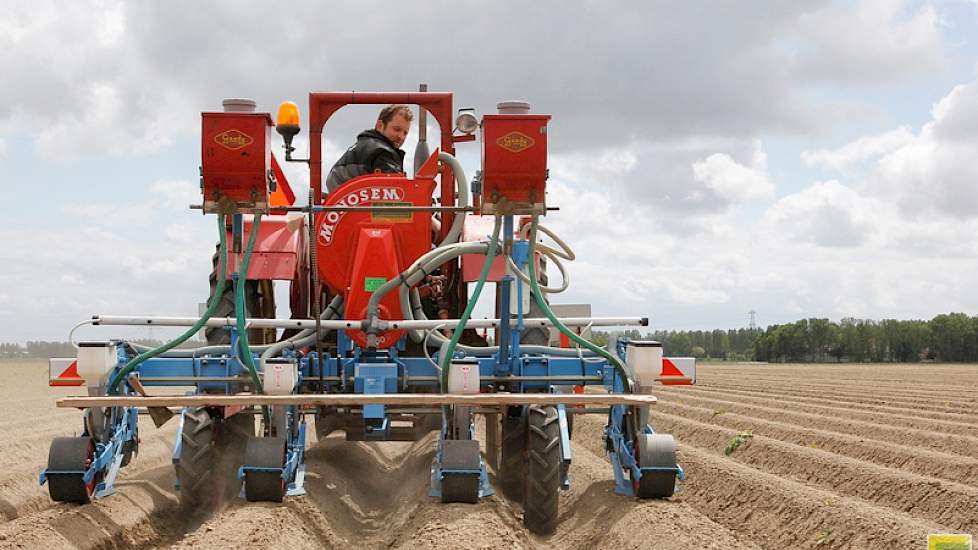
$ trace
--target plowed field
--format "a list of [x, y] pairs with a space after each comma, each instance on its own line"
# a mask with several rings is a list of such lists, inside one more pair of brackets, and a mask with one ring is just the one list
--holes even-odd
[[[601, 416], [587, 416], [576, 419], [571, 489], [561, 494], [559, 530], [552, 538], [537, 538], [523, 530], [521, 506], [496, 495], [475, 505], [443, 504], [425, 495], [435, 436], [413, 443], [347, 443], [336, 434], [322, 442], [313, 442], [307, 455], [307, 497], [287, 498], [282, 505], [229, 502], [220, 511], [204, 513], [180, 508], [170, 461], [176, 421], [156, 430], [148, 418], [141, 418], [141, 453], [121, 473], [116, 495], [85, 506], [52, 503], [37, 482], [52, 437], [74, 434], [80, 426], [80, 412], [54, 408], [57, 397], [80, 394], [80, 390], [47, 388], [45, 363], [0, 363], [5, 382], [0, 389], [0, 464], [0, 548], [269, 548], [734, 548], [817, 548], [924, 549], [928, 533], [970, 533], [978, 537], [978, 367], [970, 365], [701, 365], [697, 387], [660, 387], [652, 419], [656, 431], [675, 434], [688, 480], [674, 497], [665, 501], [641, 501], [614, 495], [611, 470], [603, 451]], [[732, 439], [742, 442], [727, 455]]]

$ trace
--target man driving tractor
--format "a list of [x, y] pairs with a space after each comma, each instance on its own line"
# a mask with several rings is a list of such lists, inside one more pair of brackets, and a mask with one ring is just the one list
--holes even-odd
[[379, 171], [385, 173], [404, 173], [403, 162], [405, 153], [401, 148], [410, 129], [414, 114], [406, 104], [393, 104], [385, 107], [381, 110], [374, 128], [363, 131], [358, 135], [357, 142], [348, 149], [332, 168], [326, 180], [327, 191], [332, 193], [341, 185], [354, 177]]

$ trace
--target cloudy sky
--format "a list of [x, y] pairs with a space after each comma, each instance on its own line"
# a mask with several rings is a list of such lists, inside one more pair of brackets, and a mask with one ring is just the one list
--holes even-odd
[[[978, 2], [971, 0], [898, 1], [714, 2], [458, 2], [305, 2], [280, 11], [253, 2], [48, 2], [6, 2], [0, 17], [0, 180], [4, 207], [0, 223], [0, 341], [65, 338], [70, 325], [95, 313], [193, 314], [205, 296], [216, 231], [214, 219], [186, 209], [198, 201], [200, 111], [219, 109], [223, 97], [252, 97], [264, 111], [289, 98], [305, 109], [309, 90], [414, 90], [420, 82], [455, 94], [455, 104], [490, 114], [499, 100], [524, 99], [538, 112], [551, 114], [549, 204], [561, 208], [544, 222], [570, 241], [579, 257], [570, 267], [572, 286], [559, 302], [590, 302], [596, 315], [650, 315], [655, 328], [732, 328], [745, 326], [753, 309], [761, 326], [805, 317], [928, 318], [943, 311], [978, 311], [978, 48]], [[373, 108], [348, 108], [326, 129], [327, 158], [334, 158], [375, 115]], [[478, 145], [460, 145], [459, 154], [470, 173], [478, 168]], [[307, 186], [308, 176], [290, 166], [293, 187]]]

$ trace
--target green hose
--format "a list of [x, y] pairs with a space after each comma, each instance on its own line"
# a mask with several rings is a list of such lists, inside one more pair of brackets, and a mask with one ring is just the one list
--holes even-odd
[[444, 354], [440, 359], [442, 364], [441, 373], [441, 385], [443, 393], [448, 391], [448, 376], [452, 358], [466, 324], [479, 297], [490, 272], [492, 261], [496, 253], [497, 243], [501, 228], [502, 216], [496, 216], [492, 236], [490, 240], [484, 264], [478, 281], [471, 297], [454, 331], [450, 342]]
[[131, 373], [134, 369], [147, 360], [160, 355], [181, 344], [198, 332], [212, 316], [221, 300], [226, 281], [226, 254], [227, 248], [225, 219], [223, 214], [218, 214], [218, 220], [220, 243], [219, 261], [220, 271], [217, 281], [217, 286], [206, 311], [200, 319], [186, 332], [175, 339], [161, 346], [141, 354], [128, 362], [112, 379], [108, 387], [109, 396], [118, 393], [118, 387], [121, 381]]
[[263, 386], [253, 359], [249, 346], [246, 323], [247, 312], [245, 305], [245, 289], [249, 264], [259, 230], [261, 219], [261, 214], [255, 214], [245, 253], [239, 271], [235, 290], [236, 316], [238, 334], [239, 354], [248, 369], [254, 384], [257, 394], [263, 393]]
[[545, 300], [539, 286], [535, 272], [535, 260], [534, 255], [538, 217], [533, 215], [529, 241], [529, 270], [528, 274], [532, 289], [532, 293], [541, 309], [558, 330], [566, 335], [573, 341], [605, 358], [617, 371], [622, 379], [625, 393], [631, 393], [632, 382], [625, 368], [619, 358], [605, 349], [590, 342], [576, 334], [563, 324], [554, 314]]

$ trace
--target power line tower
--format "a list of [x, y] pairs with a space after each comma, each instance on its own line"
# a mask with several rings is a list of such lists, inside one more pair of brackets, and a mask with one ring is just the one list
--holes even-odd
[[757, 326], [756, 325], [756, 311], [752, 309], [752, 310], [749, 311], [749, 329], [752, 331], [756, 330]]

